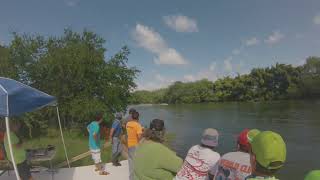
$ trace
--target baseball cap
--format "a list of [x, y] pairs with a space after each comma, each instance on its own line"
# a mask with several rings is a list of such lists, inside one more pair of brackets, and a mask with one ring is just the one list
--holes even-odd
[[310, 171], [306, 176], [304, 179], [305, 180], [320, 180], [320, 170], [312, 170], [314, 171]]
[[286, 159], [286, 145], [284, 141], [280, 135], [274, 132], [270, 131], [263, 131], [255, 136], [252, 141], [251, 144], [253, 154], [254, 153], [256, 157], [256, 161], [262, 166], [268, 169], [278, 169], [282, 167]]
[[250, 143], [253, 141], [254, 137], [260, 133], [261, 132], [257, 129], [251, 129], [247, 134], [247, 138]]
[[214, 147], [218, 146], [218, 142], [219, 134], [217, 130], [212, 128], [209, 128], [205, 130], [204, 131], [202, 135], [201, 143], [204, 145], [212, 147]]
[[244, 146], [242, 147], [246, 149], [244, 150], [249, 150], [250, 145], [248, 139], [248, 132], [251, 130], [247, 129], [244, 129], [239, 135], [237, 141], [238, 144]]

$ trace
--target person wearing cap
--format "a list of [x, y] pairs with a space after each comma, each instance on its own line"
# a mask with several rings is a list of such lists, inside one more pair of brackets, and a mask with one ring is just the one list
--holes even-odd
[[141, 139], [141, 137], [143, 129], [140, 123], [139, 122], [139, 113], [135, 111], [135, 112], [132, 113], [132, 118], [126, 125], [127, 138], [128, 154], [129, 172], [129, 179], [132, 180], [134, 179], [134, 175], [133, 168], [134, 168], [133, 159], [135, 152], [136, 148], [138, 144]]
[[91, 154], [93, 160], [96, 168], [95, 171], [99, 171], [99, 174], [102, 175], [106, 175], [110, 174], [106, 171], [105, 170], [103, 165], [102, 165], [100, 145], [100, 124], [102, 123], [103, 119], [102, 115], [101, 114], [97, 114], [95, 120], [90, 123], [87, 127], [87, 130], [89, 134], [89, 147]]
[[310, 171], [306, 176], [304, 179], [305, 180], [320, 180], [320, 170], [312, 170], [314, 171]]
[[112, 147], [112, 164], [115, 166], [121, 166], [120, 162], [119, 164], [119, 159], [121, 155], [122, 147], [122, 146], [121, 142], [120, 137], [122, 133], [122, 127], [121, 123], [122, 115], [121, 113], [116, 113], [115, 118], [115, 119], [113, 122], [110, 132], [110, 136]]
[[135, 110], [137, 109], [131, 108], [129, 110], [128, 116], [125, 117], [122, 122], [123, 127], [126, 127], [126, 124], [130, 121], [132, 120], [132, 115], [134, 112], [138, 112]]
[[244, 129], [239, 135], [237, 139], [237, 151], [224, 154], [221, 158], [219, 162], [216, 170], [215, 179], [220, 180], [230, 179], [235, 180], [244, 180], [247, 176], [251, 175], [252, 169], [251, 171], [250, 156], [250, 146], [249, 139], [252, 139], [257, 132], [259, 132], [258, 130], [254, 130]]
[[220, 154], [214, 151], [214, 148], [218, 146], [218, 141], [219, 135], [217, 129], [207, 128], [203, 133], [200, 144], [194, 146], [189, 150], [182, 167], [175, 177], [176, 180], [187, 180], [191, 179], [204, 180], [214, 177], [215, 172], [213, 172], [220, 158]]
[[157, 180], [155, 179], [163, 180], [172, 180], [180, 168], [183, 162], [183, 160], [177, 156], [175, 152], [174, 152], [164, 145], [162, 144], [164, 141], [164, 136], [165, 132], [164, 121], [159, 119], [155, 119], [150, 123], [150, 127], [145, 130], [143, 134], [144, 139], [138, 146], [133, 160], [134, 166], [134, 180]]
[[270, 131], [263, 131], [255, 136], [250, 144], [251, 144], [250, 160], [252, 169], [252, 174], [245, 179], [250, 180], [257, 180], [261, 179], [270, 180], [277, 180], [275, 177], [275, 173], [282, 168], [286, 160], [286, 145], [284, 141], [280, 135], [274, 132]]

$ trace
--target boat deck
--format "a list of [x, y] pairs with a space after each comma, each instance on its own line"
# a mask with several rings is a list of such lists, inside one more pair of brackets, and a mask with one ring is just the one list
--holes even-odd
[[[111, 163], [106, 164], [106, 168], [107, 170], [110, 174], [106, 176], [102, 175], [99, 175], [99, 173], [94, 171], [94, 165], [71, 168], [62, 168], [57, 170], [57, 172], [52, 175], [52, 173], [46, 171], [32, 174], [35, 180], [89, 180], [129, 180], [128, 161], [126, 160], [121, 162], [122, 166], [118, 167], [114, 167]], [[16, 180], [15, 174], [14, 171], [10, 171], [8, 175], [8, 172], [7, 172], [1, 176], [0, 175], [0, 180]]]

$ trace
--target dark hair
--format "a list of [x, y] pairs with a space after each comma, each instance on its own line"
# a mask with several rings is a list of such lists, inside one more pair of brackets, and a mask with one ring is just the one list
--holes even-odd
[[200, 146], [206, 148], [210, 149], [214, 149], [216, 147], [212, 146], [205, 145], [201, 143]]
[[143, 137], [147, 139], [147, 140], [151, 140], [155, 142], [163, 143], [164, 141], [164, 131], [158, 131], [149, 129], [145, 129], [147, 130], [144, 130]]
[[[280, 168], [276, 169], [268, 169], [264, 167], [258, 162], [256, 160], [256, 172], [258, 172], [265, 175], [271, 176], [275, 174]], [[282, 164], [282, 162], [278, 162], [273, 162], [274, 165], [280, 165], [280, 163]]]
[[165, 132], [164, 121], [159, 119], [153, 119], [150, 124], [149, 129], [147, 129], [144, 131], [144, 135], [143, 135], [146, 139], [161, 143], [164, 141], [164, 134]]
[[129, 110], [129, 114], [131, 114], [135, 112], [137, 112], [134, 108], [130, 108]]
[[132, 114], [132, 119], [137, 120], [139, 120], [139, 113], [136, 111], [135, 110]]
[[238, 143], [237, 143], [239, 147], [239, 150], [243, 152], [249, 153], [250, 151], [250, 144], [249, 146]]
[[95, 116], [95, 121], [100, 121], [103, 117], [102, 113], [97, 113]]
[[152, 130], [159, 131], [163, 131], [165, 129], [164, 125], [164, 121], [159, 119], [153, 119], [150, 124], [150, 127], [148, 127]]

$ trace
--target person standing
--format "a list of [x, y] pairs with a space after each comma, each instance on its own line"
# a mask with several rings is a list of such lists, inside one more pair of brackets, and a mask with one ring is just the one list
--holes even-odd
[[122, 124], [121, 126], [122, 114], [120, 113], [116, 113], [116, 116], [114, 121], [113, 122], [110, 132], [110, 138], [112, 146], [112, 164], [115, 166], [121, 166], [120, 162], [119, 164], [119, 159], [121, 155], [122, 150], [122, 146], [120, 137], [122, 133]]
[[216, 174], [214, 170], [220, 158], [220, 154], [214, 151], [214, 148], [218, 146], [218, 141], [219, 135], [217, 130], [216, 129], [208, 128], [203, 132], [200, 144], [194, 146], [189, 150], [186, 158], [181, 169], [177, 174], [175, 178], [177, 180], [188, 180], [192, 179], [199, 180], [205, 180], [209, 178], [207, 174]]
[[94, 162], [96, 168], [95, 171], [99, 171], [99, 174], [102, 175], [106, 175], [110, 174], [106, 171], [105, 170], [103, 165], [102, 164], [101, 155], [100, 136], [100, 124], [102, 123], [103, 119], [102, 115], [98, 114], [100, 115], [97, 115], [94, 121], [93, 121], [87, 126], [87, 130], [89, 134], [89, 148], [91, 152], [92, 158]]
[[137, 109], [131, 108], [129, 110], [128, 116], [125, 117], [122, 121], [123, 128], [124, 127], [126, 127], [126, 125], [128, 122], [132, 120], [132, 115], [134, 112], [138, 112], [135, 110]]
[[[15, 162], [17, 165], [18, 172], [21, 180], [33, 180], [30, 169], [32, 169], [31, 168], [27, 160], [26, 151], [20, 138], [18, 138], [17, 133], [19, 130], [21, 125], [19, 122], [15, 121], [11, 121], [10, 124], [10, 130], [11, 128], [10, 137], [12, 145], [12, 149], [14, 157]], [[6, 153], [8, 160], [12, 162], [11, 155], [10, 157], [9, 144], [7, 138], [7, 133], [6, 131], [4, 139], [4, 144], [7, 155]]]
[[252, 169], [252, 174], [245, 179], [248, 180], [257, 180], [261, 179], [268, 180], [277, 180], [275, 177], [275, 173], [282, 168], [286, 160], [286, 145], [284, 141], [280, 135], [274, 132], [270, 131], [263, 131], [255, 136], [252, 141], [251, 144], [250, 161]]
[[132, 180], [134, 179], [133, 159], [136, 148], [141, 138], [142, 132], [142, 127], [139, 122], [139, 113], [135, 111], [135, 112], [132, 113], [132, 119], [126, 124], [127, 138], [128, 154], [129, 172], [129, 179]]
[[259, 131], [254, 129], [250, 131], [249, 129], [244, 129], [239, 135], [237, 139], [237, 151], [235, 152], [229, 152], [222, 156], [218, 164], [217, 171], [215, 175], [215, 179], [218, 180], [223, 180], [227, 179], [236, 180], [245, 180], [246, 177], [250, 175], [252, 171], [250, 161], [250, 146], [249, 139], [252, 139], [255, 135], [259, 133]]

